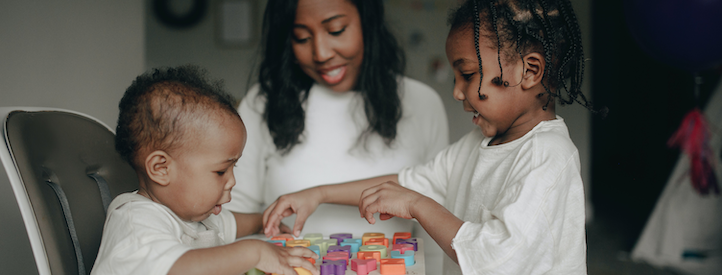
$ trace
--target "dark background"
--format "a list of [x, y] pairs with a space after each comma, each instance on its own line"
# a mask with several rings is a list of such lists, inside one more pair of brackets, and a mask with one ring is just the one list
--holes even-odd
[[595, 208], [595, 218], [607, 221], [618, 227], [623, 235], [624, 250], [630, 251], [638, 238], [679, 156], [679, 149], [667, 147], [666, 142], [680, 124], [685, 114], [696, 106], [703, 108], [712, 92], [720, 80], [720, 68], [699, 72], [703, 80], [697, 101], [694, 95], [694, 79], [692, 73], [673, 67], [651, 57], [636, 44], [626, 25], [622, 0], [598, 0], [592, 2], [593, 24], [593, 52], [587, 52], [591, 59], [593, 101], [597, 107], [607, 106], [610, 114], [604, 119], [595, 114], [592, 123], [592, 202]]

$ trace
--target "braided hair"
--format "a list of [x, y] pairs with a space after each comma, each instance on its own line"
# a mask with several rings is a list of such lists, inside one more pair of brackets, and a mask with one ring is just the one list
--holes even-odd
[[[518, 56], [520, 58], [531, 52], [542, 52], [546, 64], [541, 83], [549, 97], [549, 102], [542, 108], [546, 109], [548, 104], [556, 97], [562, 105], [577, 102], [595, 113], [600, 112], [604, 115], [606, 110], [597, 111], [582, 92], [581, 87], [584, 71], [584, 57], [581, 33], [577, 20], [569, 0], [469, 0], [451, 13], [449, 20], [452, 30], [473, 25], [476, 52], [479, 63], [479, 72], [483, 78], [479, 46], [480, 28], [484, 28], [492, 34], [486, 37], [495, 43], [500, 74], [492, 79], [492, 84], [508, 87], [510, 82], [505, 81], [501, 61], [502, 56], [507, 60], [512, 60]], [[486, 97], [479, 91], [480, 100]]]

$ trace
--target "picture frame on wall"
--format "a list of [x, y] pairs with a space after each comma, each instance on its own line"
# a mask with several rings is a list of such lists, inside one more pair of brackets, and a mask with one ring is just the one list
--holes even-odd
[[218, 46], [222, 48], [243, 48], [255, 46], [259, 38], [260, 32], [257, 21], [257, 11], [258, 5], [257, 0], [221, 0], [216, 2], [215, 13], [216, 11], [216, 38]]

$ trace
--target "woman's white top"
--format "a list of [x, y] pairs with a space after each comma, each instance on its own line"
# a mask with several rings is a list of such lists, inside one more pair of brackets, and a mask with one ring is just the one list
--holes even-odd
[[541, 122], [528, 133], [519, 139], [501, 145], [487, 146], [491, 139], [482, 135], [481, 130], [477, 128], [440, 153], [430, 163], [404, 169], [399, 175], [400, 184], [436, 200], [464, 222], [452, 241], [451, 245], [458, 257], [458, 265], [445, 256], [443, 274], [586, 274], [585, 203], [584, 188], [580, 173], [580, 162], [577, 149], [569, 137], [568, 130], [562, 118], [558, 116], [555, 120]]
[[[442, 101], [435, 91], [419, 81], [404, 77], [399, 81], [399, 90], [403, 111], [402, 117], [397, 126], [397, 137], [389, 148], [378, 134], [371, 134], [364, 144], [359, 138], [368, 125], [361, 96], [355, 92], [335, 92], [321, 85], [314, 84], [304, 105], [306, 113], [305, 128], [300, 141], [289, 154], [283, 155], [277, 150], [262, 115], [265, 108], [265, 97], [258, 97], [259, 85], [255, 85], [244, 98], [239, 107], [239, 112], [245, 124], [248, 134], [246, 146], [234, 171], [237, 183], [232, 192], [232, 201], [223, 207], [238, 212], [261, 212], [281, 195], [324, 184], [338, 183], [397, 173], [404, 167], [427, 162], [448, 144], [448, 123]], [[360, 217], [357, 206], [321, 205], [306, 222], [302, 233], [321, 233], [325, 235], [336, 233], [352, 233], [356, 239], [366, 232], [380, 232], [390, 235], [399, 231], [411, 232], [412, 225], [411, 221], [395, 218], [372, 225]], [[294, 215], [282, 221], [292, 228]]]

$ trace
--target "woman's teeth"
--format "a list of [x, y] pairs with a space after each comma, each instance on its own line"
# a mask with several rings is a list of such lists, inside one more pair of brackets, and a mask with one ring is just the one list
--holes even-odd
[[473, 115], [474, 113], [474, 117], [478, 117], [480, 114], [476, 111], [474, 111]]
[[327, 75], [332, 77], [337, 75], [341, 72], [341, 68], [337, 68], [337, 69], [332, 70], [325, 73]]

